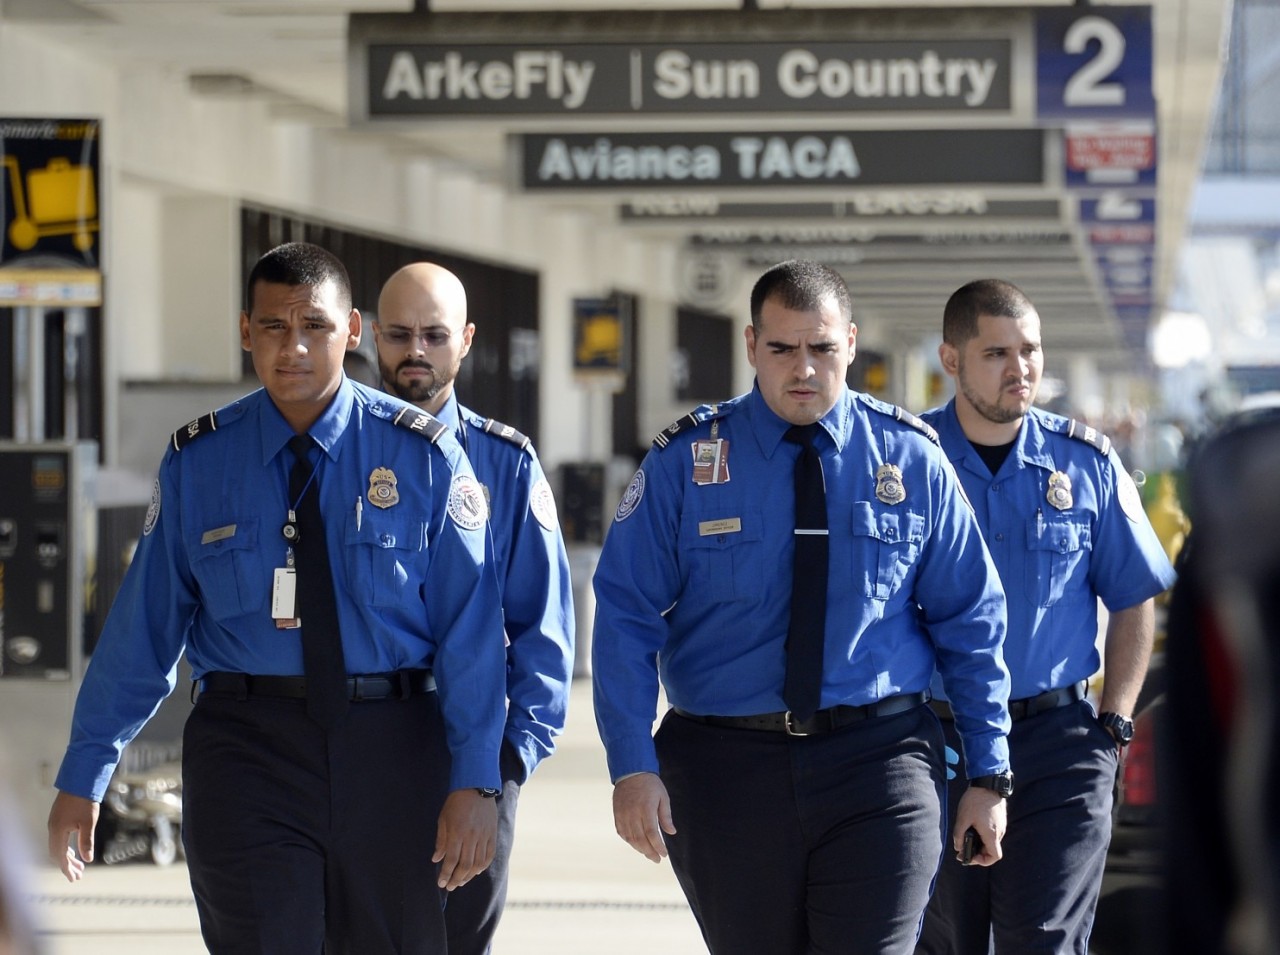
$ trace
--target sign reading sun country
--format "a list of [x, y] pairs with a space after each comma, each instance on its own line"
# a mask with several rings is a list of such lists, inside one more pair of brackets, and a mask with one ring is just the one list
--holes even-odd
[[957, 184], [1041, 184], [1044, 180], [1044, 134], [1039, 130], [965, 130], [822, 131], [788, 132], [756, 131], [691, 133], [530, 134], [520, 135], [522, 187], [527, 190], [704, 189], [708, 187]]
[[895, 111], [1003, 114], [1011, 110], [1011, 40], [979, 38], [845, 42], [766, 42], [587, 44], [458, 44], [374, 42], [367, 46], [368, 116], [616, 115], [625, 114]]

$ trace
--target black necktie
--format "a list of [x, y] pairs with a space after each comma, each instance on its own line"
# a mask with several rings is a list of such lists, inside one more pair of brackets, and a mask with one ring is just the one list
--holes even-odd
[[808, 720], [820, 706], [828, 579], [828, 526], [823, 471], [819, 455], [812, 443], [819, 426], [810, 425], [790, 427], [784, 436], [787, 441], [802, 445], [794, 473], [795, 499], [795, 542], [790, 618], [786, 649], [787, 662], [783, 698], [796, 721]]
[[289, 446], [296, 458], [290, 476], [290, 502], [296, 509], [298, 538], [294, 545], [297, 579], [296, 616], [300, 617], [304, 671], [307, 683], [306, 705], [308, 714], [323, 728], [330, 729], [344, 716], [348, 705], [345, 666], [329, 559], [320, 507], [318, 481], [312, 478], [313, 468], [307, 456], [314, 443], [308, 434], [290, 438]]

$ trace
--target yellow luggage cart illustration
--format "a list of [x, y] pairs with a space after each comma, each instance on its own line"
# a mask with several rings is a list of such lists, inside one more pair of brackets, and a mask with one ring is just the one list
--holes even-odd
[[8, 229], [9, 238], [14, 247], [23, 251], [32, 249], [41, 237], [72, 234], [74, 247], [81, 252], [89, 251], [93, 244], [93, 233], [99, 228], [93, 172], [88, 165], [72, 165], [67, 158], [52, 158], [46, 167], [29, 171], [24, 185], [18, 159], [14, 156], [4, 156], [3, 160], [11, 185], [14, 214]]

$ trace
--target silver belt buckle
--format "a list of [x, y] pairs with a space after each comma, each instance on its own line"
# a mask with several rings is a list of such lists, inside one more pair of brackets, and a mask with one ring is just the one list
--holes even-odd
[[796, 729], [796, 725], [793, 721], [793, 717], [792, 713], [789, 709], [784, 716], [784, 727], [787, 735], [795, 737], [805, 737], [812, 734]]

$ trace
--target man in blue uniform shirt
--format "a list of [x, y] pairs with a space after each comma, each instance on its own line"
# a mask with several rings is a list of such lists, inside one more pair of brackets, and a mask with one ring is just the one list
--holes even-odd
[[573, 666], [575, 624], [568, 564], [552, 492], [529, 438], [458, 404], [454, 383], [476, 330], [468, 320], [464, 286], [454, 274], [434, 263], [409, 264], [392, 275], [382, 289], [374, 330], [382, 381], [385, 388], [446, 424], [458, 438], [487, 494], [507, 644], [507, 695], [510, 701], [501, 756], [503, 790], [498, 799], [498, 836], [494, 861], [485, 871], [448, 897], [445, 913], [450, 955], [478, 955], [488, 952], [505, 904], [517, 802], [521, 786], [541, 760], [551, 754], [563, 729]]
[[[623, 497], [604, 545], [594, 582], [598, 604], [593, 638], [596, 715], [613, 781], [615, 825], [620, 836], [654, 863], [668, 854], [712, 953], [904, 953], [912, 950], [943, 845], [945, 768], [942, 733], [926, 701], [935, 665], [956, 700], [975, 785], [961, 802], [953, 841], [972, 826], [983, 840], [974, 861], [983, 867], [999, 860], [1008, 776], [1003, 594], [974, 517], [930, 430], [896, 407], [848, 390], [844, 380], [856, 348], [849, 290], [837, 272], [815, 263], [792, 261], [770, 268], [753, 287], [745, 347], [757, 379], [751, 393], [694, 411], [659, 435]], [[814, 450], [819, 462], [826, 504], [810, 510]], [[652, 732], [659, 681], [672, 708]], [[801, 704], [792, 703], [792, 679], [810, 685]], [[793, 568], [795, 554], [815, 554], [813, 565]]]
[[184, 842], [204, 940], [213, 952], [444, 952], [444, 923], [434, 892], [458, 887], [484, 868], [494, 852], [496, 795], [503, 714], [501, 625], [482, 490], [449, 430], [410, 405], [345, 379], [341, 360], [359, 342], [361, 322], [342, 263], [317, 246], [291, 242], [264, 254], [249, 276], [239, 332], [264, 388], [177, 431], [164, 457], [141, 540], [84, 679], [49, 821], [49, 853], [70, 881], [78, 881], [91, 854], [98, 806], [120, 753], [173, 687], [184, 648], [200, 691], [184, 731]]
[[[1155, 597], [1173, 583], [1174, 573], [1143, 510], [1136, 487], [1105, 437], [1078, 423], [1033, 407], [1043, 369], [1040, 319], [1028, 297], [1008, 282], [981, 279], [956, 291], [945, 307], [941, 363], [956, 383], [956, 398], [923, 417], [935, 427], [973, 505], [1007, 592], [1008, 630], [1004, 653], [1011, 677], [1009, 748], [1019, 785], [1010, 800], [1006, 860], [995, 870], [965, 870], [953, 859], [945, 860], [926, 917], [919, 952], [987, 954], [992, 935], [996, 953], [1052, 952], [1085, 954], [1105, 864], [1118, 752], [1132, 737], [1131, 715], [1146, 671], [1153, 641]], [[1097, 600], [1109, 609], [1105, 648], [1105, 682], [1098, 716], [1084, 697], [1085, 681], [1099, 669]], [[958, 727], [943, 718], [950, 740]]]

